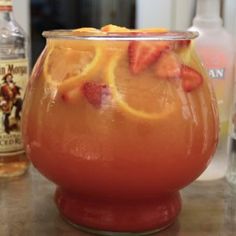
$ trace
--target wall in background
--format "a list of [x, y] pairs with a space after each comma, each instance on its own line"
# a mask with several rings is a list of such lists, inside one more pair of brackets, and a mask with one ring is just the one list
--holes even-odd
[[68, 0], [70, 1], [62, 0], [31, 0], [31, 29], [32, 49], [32, 53], [33, 65], [36, 60], [45, 45], [45, 40], [41, 37], [42, 32], [46, 30], [59, 29], [63, 28], [68, 29], [83, 27], [95, 27], [99, 28], [103, 25], [110, 23], [114, 24], [121, 25], [128, 27], [134, 27], [135, 11], [135, 0]]
[[101, 25], [105, 25], [111, 23], [121, 25], [121, 26], [134, 27], [135, 9], [135, 0], [100, 0], [100, 19]]
[[194, 0], [172, 0], [173, 15], [172, 22], [172, 28], [178, 30], [185, 30], [191, 26], [192, 24], [193, 17], [195, 16], [196, 6], [196, 1]]
[[[96, 27], [109, 22], [127, 26], [132, 26], [135, 22], [136, 27], [165, 27], [178, 30], [185, 30], [191, 25], [192, 19], [195, 13], [196, 0], [123, 0], [72, 0], [68, 1], [62, 0], [13, 0], [15, 18], [28, 34], [31, 35], [33, 44], [33, 59], [37, 58], [38, 55], [45, 43], [42, 39], [41, 34], [43, 30], [56, 27], [71, 28], [83, 26], [87, 25]], [[224, 19], [224, 24], [227, 30], [233, 34], [236, 40], [236, 0], [222, 0], [223, 4], [222, 12]], [[43, 10], [44, 13], [50, 11], [49, 2], [51, 5], [51, 11], [48, 18], [43, 15], [40, 15], [40, 6], [47, 5]], [[45, 20], [40, 25], [40, 17]], [[32, 11], [38, 10], [35, 12], [31, 12], [34, 5], [37, 7]], [[31, 20], [32, 25], [30, 27], [30, 11], [31, 13]], [[39, 33], [31, 32], [36, 30]], [[127, 2], [129, 3], [129, 7], [127, 7]], [[129, 25], [126, 23], [130, 20]]]
[[[183, 30], [189, 27], [193, 18], [195, 10], [195, 0], [136, 0], [136, 26], [139, 27], [167, 27], [167, 28]], [[27, 33], [30, 34], [30, 2], [35, 0], [13, 0], [14, 10], [14, 14], [16, 19]], [[236, 0], [223, 0], [223, 10], [224, 24], [228, 31], [229, 31], [236, 37]], [[69, 16], [76, 18], [76, 16], [71, 10], [72, 8], [76, 9], [75, 2], [70, 0], [69, 2], [65, 1], [61, 1], [61, 9], [60, 13], [64, 19], [63, 21], [69, 24], [70, 19]], [[103, 17], [102, 23], [106, 22], [106, 18], [110, 18], [115, 17], [111, 14]], [[122, 5], [125, 12], [126, 8], [123, 0], [118, 1], [123, 1], [121, 5]], [[103, 9], [105, 9], [106, 1], [103, 0]], [[70, 5], [74, 5], [71, 9]], [[124, 18], [127, 16], [125, 14]], [[111, 0], [108, 1], [112, 2]]]
[[22, 27], [29, 36], [30, 34], [30, 0], [13, 0], [14, 14], [16, 20]]
[[191, 24], [195, 11], [195, 0], [164, 0], [166, 1], [160, 0], [136, 0], [136, 27], [140, 28], [151, 27], [164, 27], [175, 30], [184, 30], [188, 28]]
[[164, 0], [166, 1], [160, 0], [136, 0], [136, 26], [137, 28], [156, 27], [163, 27], [170, 28], [170, 27], [172, 23], [172, 0]]
[[[192, 20], [195, 14], [196, 8], [196, 0], [136, 0], [136, 27], [166, 27], [170, 29], [181, 30], [185, 30], [192, 24]], [[221, 12], [223, 19], [225, 28], [234, 36], [236, 43], [236, 0], [222, 0], [222, 7]]]

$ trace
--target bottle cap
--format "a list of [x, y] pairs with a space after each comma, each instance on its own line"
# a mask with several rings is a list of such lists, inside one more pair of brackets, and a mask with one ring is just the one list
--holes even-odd
[[12, 0], [0, 0], [0, 11], [11, 11], [12, 9]]
[[193, 22], [195, 24], [193, 25], [202, 26], [221, 26], [222, 24], [222, 20], [220, 16], [220, 0], [198, 0], [197, 3], [197, 10], [196, 15]]

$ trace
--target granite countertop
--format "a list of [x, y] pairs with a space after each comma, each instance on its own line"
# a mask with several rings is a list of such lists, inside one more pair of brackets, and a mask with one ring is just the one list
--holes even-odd
[[[68, 224], [61, 218], [53, 201], [53, 197], [55, 186], [43, 177], [32, 167], [31, 167], [28, 173], [22, 177], [10, 180], [0, 180], [0, 236], [84, 236], [92, 235], [79, 231]], [[154, 235], [163, 236], [230, 236], [236, 235], [236, 191], [232, 190], [225, 180], [219, 180], [210, 182], [195, 182], [181, 191], [183, 200], [183, 206], [182, 211], [176, 222], [166, 230]]]

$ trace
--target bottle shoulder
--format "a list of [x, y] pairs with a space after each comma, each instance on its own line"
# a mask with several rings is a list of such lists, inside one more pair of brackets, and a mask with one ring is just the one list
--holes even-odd
[[225, 47], [233, 47], [233, 38], [230, 33], [226, 32], [228, 31], [224, 29], [226, 28], [221, 27], [213, 29], [200, 28], [196, 27], [192, 27], [187, 30], [192, 31], [196, 31], [199, 33], [199, 37], [196, 40], [196, 42], [203, 44], [210, 45], [222, 45]]
[[217, 34], [222, 33], [229, 36], [229, 37], [231, 36], [229, 32], [222, 26], [216, 27], [198, 27], [193, 25], [193, 27], [192, 25], [189, 29], [188, 27], [188, 31], [197, 31], [201, 34], [206, 34], [213, 35]]
[[28, 54], [28, 39], [24, 31], [15, 20], [2, 20], [1, 18], [0, 23], [0, 60], [4, 59], [19, 58], [25, 58]]
[[12, 37], [10, 36], [17, 37], [25, 38], [27, 37], [26, 34], [23, 29], [15, 20], [10, 20], [12, 21], [0, 21], [0, 37], [7, 37], [5, 36]]

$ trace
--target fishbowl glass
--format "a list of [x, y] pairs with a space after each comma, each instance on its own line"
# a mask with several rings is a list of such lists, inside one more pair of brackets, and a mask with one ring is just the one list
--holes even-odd
[[55, 200], [60, 212], [68, 221], [84, 230], [103, 234], [136, 233], [147, 234], [161, 230], [174, 222], [181, 209], [179, 190], [194, 181], [206, 168], [216, 148], [218, 137], [218, 119], [215, 97], [206, 72], [195, 52], [193, 40], [198, 35], [193, 32], [124, 32], [72, 31], [63, 30], [44, 32], [47, 41], [46, 46], [34, 67], [25, 98], [23, 112], [23, 135], [26, 151], [33, 164], [41, 173], [58, 186], [55, 196]]

